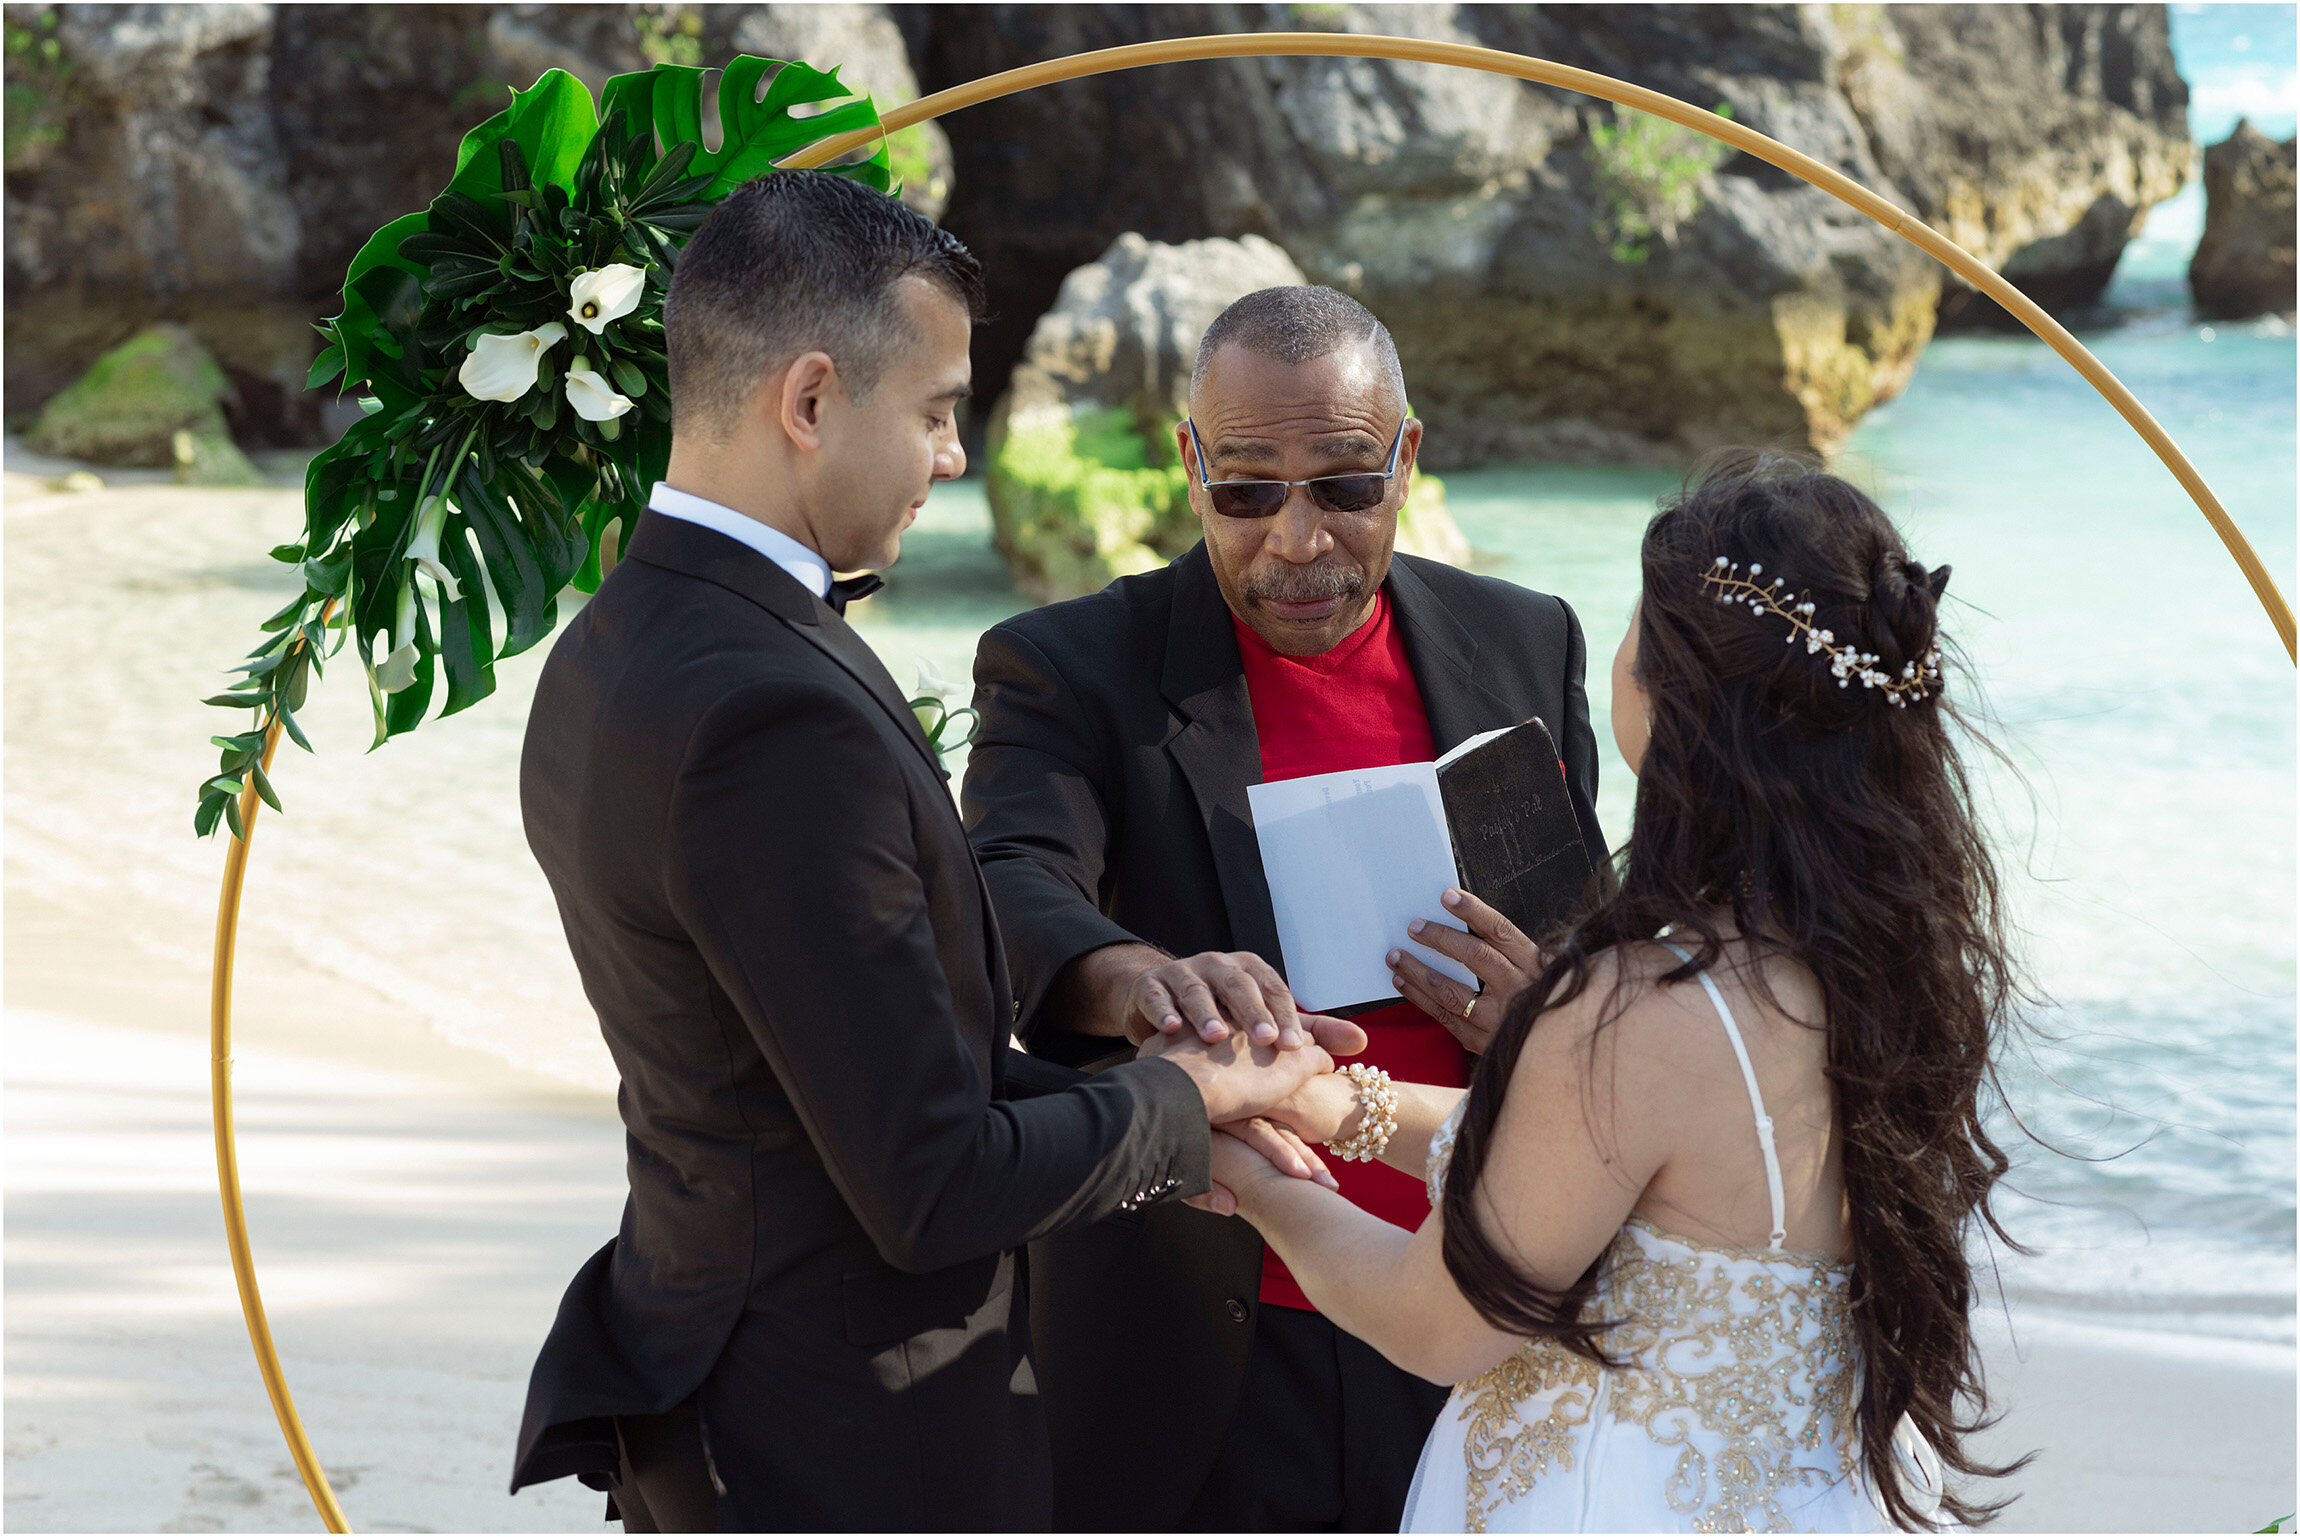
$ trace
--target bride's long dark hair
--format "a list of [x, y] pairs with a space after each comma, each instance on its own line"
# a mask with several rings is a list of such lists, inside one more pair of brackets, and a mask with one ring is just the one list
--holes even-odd
[[[1601, 1361], [1603, 1320], [1583, 1318], [1598, 1264], [1560, 1294], [1525, 1276], [1479, 1218], [1474, 1195], [1521, 1049], [1545, 1013], [1581, 995], [1599, 957], [1673, 927], [1695, 959], [1661, 977], [1679, 983], [1719, 959], [1723, 917], [1757, 949], [1800, 962], [1818, 982], [1850, 1213], [1851, 1313], [1859, 1355], [1856, 1417], [1860, 1457], [1889, 1517], [1906, 1528], [1922, 1526], [1891, 1442], [1905, 1412], [1954, 1474], [1994, 1477], [2013, 1470], [1975, 1461], [1962, 1439], [1991, 1421], [1969, 1315], [1974, 1289], [1965, 1244], [1977, 1220], [2014, 1248], [1989, 1205], [2008, 1161], [1983, 1124], [1982, 1090], [1994, 1088], [1995, 1045], [2026, 997], [2005, 935], [1998, 884], [1941, 693], [1895, 708], [1879, 689], [1839, 685], [1826, 654], [1788, 643], [1788, 622], [1725, 603], [1701, 579], [1720, 555], [1809, 596], [1814, 620], [1896, 679], [1936, 647], [1938, 604], [1949, 573], [1915, 564], [1887, 516], [1854, 486], [1794, 459], [1737, 449], [1710, 459], [1644, 534], [1636, 675], [1651, 704], [1650, 733], [1617, 884], [1564, 933], [1547, 937], [1545, 970], [1511, 1005], [1474, 1076], [1444, 1193], [1444, 1260], [1464, 1295], [1495, 1328], [1550, 1339]], [[1984, 1523], [2003, 1506], [1949, 1489], [1936, 1519]], [[1628, 1006], [1617, 985], [1603, 1019]]]

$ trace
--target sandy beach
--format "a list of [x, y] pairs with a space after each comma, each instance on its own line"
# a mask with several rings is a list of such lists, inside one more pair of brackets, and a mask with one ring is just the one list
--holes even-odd
[[[566, 1276], [612, 1229], [621, 1193], [619, 1132], [606, 1101], [501, 1080], [476, 1053], [406, 1038], [396, 1067], [357, 1059], [257, 1009], [236, 1066], [250, 1222], [274, 1327], [305, 1422], [357, 1529], [376, 1531], [597, 1531], [598, 1498], [568, 1481], [506, 1498], [503, 1483], [527, 1368]], [[60, 978], [19, 978], [12, 959], [6, 1027], [7, 1209], [7, 1527], [19, 1531], [318, 1531], [251, 1363], [223, 1250], [213, 1179], [203, 1038], [26, 1005], [65, 989]], [[2293, 1502], [2294, 1362], [2289, 1349], [2093, 1328], [2031, 1315], [1983, 1326], [2007, 1419], [1981, 1443], [1990, 1456], [2038, 1451], [2000, 1528], [2012, 1531], [2247, 1531], [2265, 1524]], [[189, 1021], [200, 978], [143, 974], [115, 996], [180, 997], [169, 1017]], [[35, 905], [10, 903], [11, 949]]]
[[[566, 1483], [508, 1498], [503, 1491], [527, 1368], [567, 1276], [615, 1228], [622, 1149], [594, 1026], [574, 986], [539, 877], [519, 846], [512, 763], [535, 657], [505, 668], [504, 698], [364, 757], [366, 701], [350, 662], [314, 695], [321, 754], [282, 766], [289, 813], [260, 824], [242, 964], [236, 1074], [252, 1239], [292, 1390], [357, 1528], [380, 1530], [598, 1530], [598, 1497]], [[191, 799], [212, 725], [195, 701], [270, 606], [260, 551], [295, 525], [293, 489], [211, 492], [134, 485], [62, 497], [35, 474], [8, 475], [6, 515], [6, 1526], [27, 1531], [319, 1529], [273, 1424], [238, 1317], [213, 1185], [205, 1042], [208, 933], [222, 848], [189, 838]], [[2002, 1526], [2017, 1531], [2251, 1531], [2294, 1509], [2295, 1361], [2289, 1345], [2105, 1328], [2034, 1310], [1987, 1323], [1992, 1380], [2008, 1412], [1985, 1452], [2039, 1451]], [[515, 1023], [519, 1052], [457, 1044], [457, 1023], [482, 1013]]]

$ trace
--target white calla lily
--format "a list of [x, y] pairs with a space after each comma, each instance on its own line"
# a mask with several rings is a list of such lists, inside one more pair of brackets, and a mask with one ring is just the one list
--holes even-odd
[[581, 418], [594, 422], [613, 421], [632, 409], [633, 401], [616, 392], [606, 379], [589, 367], [570, 368], [565, 381], [565, 395], [570, 405]]
[[437, 583], [446, 601], [453, 602], [460, 599], [459, 580], [443, 564], [440, 557], [440, 542], [449, 508], [445, 496], [433, 496], [422, 505], [416, 532], [405, 555]]
[[410, 581], [400, 589], [392, 637], [397, 644], [395, 650], [375, 668], [375, 684], [385, 695], [394, 694], [412, 685], [418, 652], [416, 640], [417, 595]]
[[940, 673], [932, 661], [923, 656], [914, 656], [917, 673], [917, 695], [946, 701], [954, 691], [953, 687]]
[[535, 386], [542, 352], [568, 335], [565, 325], [556, 321], [513, 335], [489, 334], [474, 338], [471, 351], [458, 372], [458, 379], [468, 394], [477, 399], [502, 402], [517, 401]]
[[576, 275], [571, 285], [570, 317], [595, 335], [601, 333], [606, 324], [629, 314], [636, 308], [644, 288], [645, 269], [627, 264], [617, 263]]

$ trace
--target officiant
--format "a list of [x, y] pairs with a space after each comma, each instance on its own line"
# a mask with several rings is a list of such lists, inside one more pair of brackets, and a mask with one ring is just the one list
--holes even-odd
[[[1250, 784], [1432, 758], [1470, 736], [1540, 717], [1559, 741], [1574, 810], [1593, 863], [1606, 858], [1594, 813], [1596, 753], [1583, 689], [1584, 638], [1561, 599], [1392, 551], [1421, 440], [1390, 334], [1364, 306], [1331, 288], [1262, 289], [1235, 302], [1203, 336], [1177, 441], [1205, 538], [1169, 566], [1005, 621], [980, 640], [974, 702], [982, 717], [964, 784], [965, 820], [997, 908], [1021, 1008], [1018, 1030], [1031, 1052], [1088, 1069], [1118, 1062], [1161, 1025], [1272, 1036], [1294, 1023], [1273, 910], [1247, 805]], [[1170, 1204], [1128, 1214], [1032, 1246], [1033, 1348], [1053, 1442], [1057, 1530], [1396, 1530], [1416, 1459], [1447, 1389], [1408, 1375], [1323, 1319], [1249, 1225]], [[1391, 964], [1407, 1002], [1359, 1016], [1373, 1043], [1360, 1059], [1406, 1081], [1462, 1084], [1500, 1009], [1418, 961], [1401, 936]], [[1346, 1196], [1409, 1228], [1429, 1209], [1420, 1183], [1380, 1164], [1331, 1162]], [[1531, 960], [1432, 933], [1467, 957], [1489, 993], [1513, 991]]]

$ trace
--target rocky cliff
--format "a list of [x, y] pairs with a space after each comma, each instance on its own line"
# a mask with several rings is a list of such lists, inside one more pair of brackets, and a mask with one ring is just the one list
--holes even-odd
[[[418, 205], [445, 181], [460, 133], [500, 106], [506, 85], [557, 64], [591, 81], [657, 59], [704, 63], [744, 50], [836, 63], [886, 101], [1086, 47], [1211, 31], [1317, 28], [1446, 37], [1581, 64], [1731, 112], [1900, 199], [2061, 308], [2098, 291], [2145, 206], [2177, 189], [2190, 152], [2161, 6], [336, 6], [7, 6], [6, 385], [15, 421], [148, 321], [184, 321], [231, 375], [234, 430], [247, 442], [310, 439], [323, 425], [300, 375], [347, 258], [377, 222]], [[1863, 412], [1901, 387], [1944, 306], [1939, 270], [1819, 192], [1699, 138], [1587, 99], [1464, 71], [1353, 60], [1279, 59], [1170, 66], [1047, 88], [969, 110], [895, 144], [909, 190], [982, 252], [996, 290], [977, 356], [979, 396], [994, 400], [1065, 277], [1129, 230], [1161, 242], [1258, 234], [1277, 242], [1310, 277], [1350, 289], [1383, 314], [1399, 339], [1435, 468], [1501, 456], [1674, 458], [1724, 438], [1834, 443]]]
[[[529, 84], [544, 68], [565, 67], [596, 89], [610, 75], [661, 60], [700, 65], [746, 52], [843, 66], [843, 78], [890, 104], [917, 95], [902, 37], [885, 6], [7, 5], [6, 389], [12, 426], [81, 373], [98, 354], [154, 319], [185, 322], [230, 374], [233, 432], [248, 445], [314, 441], [325, 429], [322, 401], [301, 388], [317, 344], [308, 322], [330, 311], [347, 263], [377, 224], [428, 202], [447, 181], [462, 134], [507, 103], [507, 83]], [[949, 145], [931, 124], [892, 145], [909, 201], [937, 214], [950, 186]]]
[[2240, 119], [2230, 138], [2205, 150], [2204, 160], [2207, 212], [2205, 229], [2188, 271], [2196, 311], [2209, 319], [2238, 319], [2266, 313], [2292, 314], [2295, 306], [2295, 195], [2296, 139], [2274, 142]]
[[[995, 388], [1066, 273], [1129, 228], [1163, 241], [1258, 233], [1282, 244], [1312, 278], [1351, 290], [1393, 326], [1436, 467], [1497, 457], [1674, 458], [1726, 439], [1834, 444], [1863, 412], [1902, 387], [1943, 303], [1941, 270], [1855, 213], [1779, 171], [1583, 97], [1437, 66], [1297, 58], [1172, 65], [1043, 88], [950, 117], [958, 180], [946, 221], [982, 253], [998, 288], [976, 365]], [[922, 84], [931, 90], [1048, 57], [1166, 35], [1298, 28], [1410, 34], [1503, 48], [1614, 74], [1732, 114], [1902, 201], [2059, 308], [2096, 296], [2148, 205], [2178, 190], [2190, 150], [2162, 7], [2127, 6], [991, 6], [934, 8], [912, 34]]]

